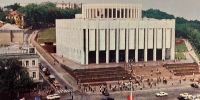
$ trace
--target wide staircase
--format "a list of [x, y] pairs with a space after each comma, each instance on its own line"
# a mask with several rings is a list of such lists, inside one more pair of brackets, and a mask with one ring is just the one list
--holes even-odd
[[177, 76], [186, 75], [200, 74], [198, 65], [195, 63], [186, 63], [182, 64], [166, 64], [163, 66], [167, 68], [165, 69], [167, 69], [172, 73]]
[[128, 74], [128, 72], [123, 68], [119, 66], [117, 67], [102, 68], [86, 69], [77, 69], [73, 70], [73, 74], [75, 77], [75, 79], [79, 80], [80, 83], [87, 83], [100, 82], [111, 81], [126, 80], [130, 79], [130, 77], [132, 78], [130, 74]]

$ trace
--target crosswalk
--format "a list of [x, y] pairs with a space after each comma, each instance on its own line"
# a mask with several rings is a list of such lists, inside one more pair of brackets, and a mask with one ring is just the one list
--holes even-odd
[[66, 93], [73, 92], [77, 91], [74, 89], [69, 89], [65, 90], [61, 89], [56, 91], [60, 94]]

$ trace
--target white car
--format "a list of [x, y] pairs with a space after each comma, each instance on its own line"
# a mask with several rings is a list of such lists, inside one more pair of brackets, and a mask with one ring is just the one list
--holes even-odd
[[55, 99], [60, 99], [60, 96], [57, 94], [53, 94], [53, 95]]
[[190, 96], [192, 96], [188, 94], [190, 93], [184, 93], [180, 94], [181, 97], [185, 97], [186, 98]]
[[45, 97], [49, 100], [51, 100], [55, 99], [54, 95], [47, 95], [47, 97]]
[[167, 96], [169, 94], [165, 92], [158, 92], [160, 93], [156, 93], [157, 98], [158, 97]]

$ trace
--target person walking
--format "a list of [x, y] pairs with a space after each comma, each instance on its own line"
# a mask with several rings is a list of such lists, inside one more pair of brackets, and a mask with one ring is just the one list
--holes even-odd
[[172, 81], [172, 85], [173, 87], [173, 83]]

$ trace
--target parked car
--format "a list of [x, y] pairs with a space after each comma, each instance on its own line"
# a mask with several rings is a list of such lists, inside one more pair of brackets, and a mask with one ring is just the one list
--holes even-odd
[[53, 94], [53, 95], [55, 99], [60, 99], [60, 96], [57, 94]]
[[55, 76], [53, 75], [49, 75], [49, 77], [48, 78], [51, 83], [53, 83], [55, 79]]
[[103, 98], [100, 100], [114, 100], [114, 98], [108, 97], [107, 98]]
[[191, 99], [184, 97], [180, 96], [179, 95], [178, 100], [189, 100]]
[[54, 80], [53, 85], [56, 87], [60, 87], [60, 85], [58, 81], [56, 80]]
[[40, 97], [34, 97], [34, 100], [41, 100]]
[[47, 76], [51, 75], [50, 71], [48, 69], [45, 74]]
[[39, 64], [39, 68], [42, 70], [44, 67], [40, 62]]
[[52, 95], [48, 95], [45, 97], [49, 100], [52, 100], [56, 98]]
[[191, 87], [198, 88], [199, 87], [196, 83], [192, 83], [191, 86]]
[[158, 92], [160, 93], [156, 93], [156, 95], [157, 97], [168, 96], [168, 93], [164, 92]]
[[180, 98], [181, 97], [185, 98], [190, 99], [194, 97], [188, 93], [182, 93], [184, 94], [180, 94]]
[[109, 96], [109, 94], [107, 90], [106, 90], [102, 92], [103, 95], [108, 96]]

